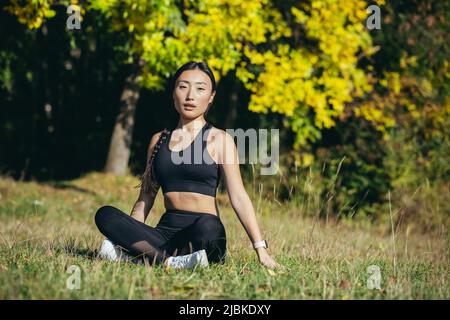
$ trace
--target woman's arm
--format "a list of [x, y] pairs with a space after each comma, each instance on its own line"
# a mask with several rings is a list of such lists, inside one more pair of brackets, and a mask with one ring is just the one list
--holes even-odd
[[[219, 161], [221, 165], [224, 180], [231, 204], [252, 243], [258, 242], [263, 240], [256, 218], [253, 206], [251, 200], [248, 195], [243, 184], [239, 166], [239, 159], [237, 150], [233, 139], [229, 134], [221, 130], [220, 141], [217, 145], [221, 146], [218, 153]], [[282, 267], [272, 259], [265, 248], [258, 248], [256, 251], [260, 262], [264, 265], [270, 268]]]
[[[140, 192], [138, 198], [135, 203], [131, 211], [131, 216], [137, 220], [144, 223], [147, 218], [150, 211], [153, 206], [158, 190], [147, 193], [143, 191], [143, 186], [141, 186]], [[161, 134], [161, 131], [152, 136], [148, 149], [147, 154], [147, 160], [146, 164], [148, 165], [149, 160], [152, 154], [154, 148]]]

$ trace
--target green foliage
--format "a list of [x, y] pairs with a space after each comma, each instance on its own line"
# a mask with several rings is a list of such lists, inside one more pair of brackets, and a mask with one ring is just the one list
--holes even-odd
[[347, 103], [371, 89], [364, 75], [365, 70], [358, 66], [359, 56], [370, 55], [374, 52], [369, 34], [362, 23], [366, 17], [366, 3], [362, 1], [331, 1], [313, 0], [290, 7], [285, 14], [293, 17], [289, 25], [290, 32], [285, 36], [295, 44], [291, 45], [281, 42], [274, 45], [274, 49], [263, 52], [246, 48], [245, 53], [249, 60], [248, 66], [257, 66], [258, 74], [255, 80], [247, 83], [248, 73], [238, 70], [238, 75], [252, 93], [249, 109], [256, 112], [276, 112], [286, 115], [286, 125], [296, 133], [294, 148], [306, 147], [320, 138], [322, 130], [336, 126], [336, 121], [345, 111]]
[[[56, 1], [48, 0], [29, 0], [25, 1], [15, 0], [11, 0], [9, 5], [7, 5], [4, 9], [16, 16], [20, 23], [26, 24], [29, 29], [36, 29], [40, 28], [47, 18], [48, 19], [54, 17], [56, 13], [51, 7]], [[71, 1], [66, 1], [67, 5]]]
[[270, 40], [274, 40], [281, 35], [283, 24], [281, 17], [277, 12], [272, 10], [268, 0], [248, 1], [223, 0], [205, 1], [123, 1], [119, 2], [91, 1], [89, 8], [99, 11], [109, 18], [113, 32], [126, 32], [129, 36], [129, 43], [127, 47], [129, 55], [128, 62], [133, 63], [138, 63], [142, 66], [141, 83], [146, 88], [160, 90], [164, 87], [165, 81], [181, 64], [191, 60], [202, 60], [207, 62], [215, 72], [218, 80], [236, 67], [243, 55], [243, 47], [254, 45]]
[[[322, 129], [334, 126], [336, 120], [344, 111], [346, 103], [352, 101], [354, 96], [361, 96], [369, 87], [364, 76], [364, 70], [358, 67], [358, 55], [369, 55], [373, 52], [370, 36], [361, 23], [367, 15], [365, 2], [355, 0], [350, 2], [314, 0], [291, 7], [289, 12], [281, 12], [268, 0], [249, 1], [224, 0], [202, 1], [114, 1], [87, 1], [87, 10], [101, 13], [109, 20], [111, 31], [127, 34], [129, 39], [122, 47], [128, 52], [127, 62], [141, 65], [140, 79], [143, 86], [149, 89], [163, 89], [165, 81], [179, 65], [190, 60], [205, 60], [215, 71], [218, 79], [232, 70], [252, 94], [249, 109], [255, 112], [277, 112], [287, 116], [286, 125], [292, 128], [296, 135], [295, 148], [302, 146], [319, 138]], [[19, 21], [28, 21], [33, 12], [39, 21], [27, 26], [34, 28], [40, 24], [52, 2], [43, 1], [37, 11], [31, 2], [22, 7], [13, 2], [10, 11], [19, 17]], [[287, 14], [293, 17], [289, 25], [281, 14]], [[294, 39], [299, 45], [288, 45], [284, 39]], [[298, 41], [298, 31], [303, 36], [302, 42]]]
[[13, 53], [9, 52], [0, 52], [0, 87], [6, 91], [7, 93], [11, 94], [13, 90], [13, 72], [11, 66], [12, 61], [14, 60], [15, 56]]

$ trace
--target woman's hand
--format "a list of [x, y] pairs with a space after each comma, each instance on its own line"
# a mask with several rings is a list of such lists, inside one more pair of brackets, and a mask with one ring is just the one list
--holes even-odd
[[260, 263], [264, 266], [271, 269], [284, 269], [284, 266], [281, 265], [276, 262], [267, 252], [264, 248], [259, 248], [261, 249], [257, 249], [257, 252]]

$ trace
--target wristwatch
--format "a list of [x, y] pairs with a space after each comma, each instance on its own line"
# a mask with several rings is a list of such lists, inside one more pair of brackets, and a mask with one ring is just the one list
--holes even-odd
[[253, 248], [255, 249], [263, 247], [264, 248], [268, 248], [268, 245], [266, 240], [264, 240], [257, 242], [253, 243]]

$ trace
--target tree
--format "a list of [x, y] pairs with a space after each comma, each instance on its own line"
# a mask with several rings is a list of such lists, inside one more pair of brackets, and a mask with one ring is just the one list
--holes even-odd
[[[162, 90], [166, 81], [180, 65], [191, 60], [202, 60], [207, 62], [212, 68], [218, 81], [230, 71], [235, 69], [244, 57], [245, 50], [256, 45], [277, 39], [284, 35], [288, 36], [290, 32], [283, 21], [280, 13], [272, 8], [270, 0], [259, 0], [250, 2], [241, 0], [181, 1], [135, 0], [113, 1], [92, 0], [79, 3], [86, 13], [94, 12], [101, 13], [109, 20], [110, 32], [127, 35], [126, 40], [119, 49], [127, 55], [124, 61], [132, 66], [121, 97], [121, 105], [112, 136], [109, 154], [105, 169], [116, 174], [122, 174], [126, 172], [129, 157], [136, 105], [141, 87], [152, 90]], [[28, 1], [22, 6], [16, 1], [12, 1], [9, 10], [16, 15], [21, 22], [27, 23], [30, 29], [39, 28], [46, 19], [52, 16], [51, 6], [57, 2], [48, 0]]]
[[[133, 120], [140, 89], [162, 90], [168, 78], [181, 64], [190, 60], [206, 60], [216, 73], [218, 79], [233, 70], [238, 78], [251, 93], [249, 108], [253, 112], [265, 114], [270, 111], [285, 116], [284, 124], [295, 132], [294, 148], [307, 150], [309, 145], [320, 138], [322, 130], [332, 128], [347, 111], [353, 112], [355, 98], [361, 98], [373, 88], [367, 75], [370, 71], [370, 65], [361, 66], [360, 61], [376, 52], [365, 24], [367, 3], [359, 0], [340, 1], [330, 0], [290, 1], [286, 3], [278, 1], [261, 0], [249, 2], [240, 0], [154, 1], [141, 0], [109, 1], [86, 1], [86, 12], [98, 12], [108, 18], [112, 32], [125, 35], [125, 40], [120, 49], [127, 55], [124, 62], [133, 65], [122, 95], [121, 107], [112, 137], [106, 170], [122, 175], [126, 170], [133, 128]], [[377, 107], [371, 107], [368, 112], [359, 112], [371, 122]], [[308, 153], [295, 154], [307, 166]]]
[[[274, 50], [262, 51], [246, 48], [244, 52], [249, 59], [249, 63], [239, 66], [237, 74], [252, 93], [249, 109], [260, 113], [277, 112], [286, 116], [285, 124], [296, 133], [294, 146], [297, 150], [308, 145], [321, 137], [321, 130], [333, 127], [345, 111], [346, 105], [369, 90], [370, 86], [365, 76], [367, 70], [357, 65], [360, 59], [375, 52], [369, 33], [365, 28], [366, 9], [367, 3], [363, 1], [313, 0], [307, 2], [293, 1], [281, 8], [290, 27], [292, 36], [284, 42], [278, 42]], [[258, 70], [255, 76], [249, 69]]]
[[[138, 92], [140, 84], [148, 89], [162, 90], [166, 81], [180, 65], [191, 60], [204, 60], [212, 67], [218, 80], [236, 67], [243, 57], [243, 48], [276, 39], [289, 30], [284, 26], [280, 13], [272, 9], [268, 0], [251, 1], [215, 0], [213, 1], [123, 1], [119, 4], [112, 2], [107, 5], [102, 2], [93, 2], [92, 7], [111, 18], [112, 30], [130, 33], [129, 53], [144, 62], [140, 65], [134, 88]], [[123, 173], [127, 161], [132, 127], [132, 119], [136, 103], [127, 103], [119, 115], [106, 168], [116, 168], [115, 173]], [[119, 159], [123, 159], [119, 165], [114, 165]], [[132, 96], [137, 97], [136, 91]], [[126, 156], [119, 157], [119, 153]]]

